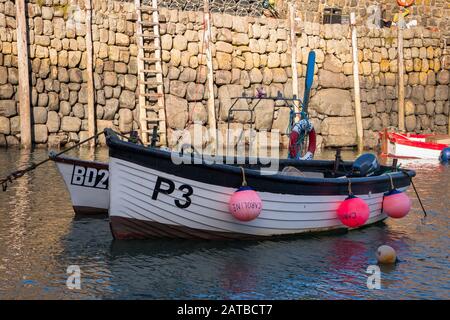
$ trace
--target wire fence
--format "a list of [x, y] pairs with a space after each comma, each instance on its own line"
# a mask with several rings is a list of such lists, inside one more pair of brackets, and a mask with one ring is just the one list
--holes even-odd
[[[264, 10], [263, 5], [263, 0], [210, 0], [210, 11], [214, 13], [224, 13], [241, 16], [261, 16]], [[204, 0], [159, 0], [157, 4], [161, 7], [165, 7], [171, 9], [175, 9], [183, 11], [202, 11]], [[142, 4], [151, 4], [151, 0], [144, 0]]]

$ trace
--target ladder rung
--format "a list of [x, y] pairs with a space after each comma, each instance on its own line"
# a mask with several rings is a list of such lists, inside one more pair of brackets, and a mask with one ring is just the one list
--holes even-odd
[[139, 83], [145, 85], [154, 86], [163, 85], [163, 83], [162, 82], [154, 81], [143, 81]]
[[143, 45], [145, 46], [139, 46], [139, 48], [142, 48], [144, 50], [155, 51], [157, 48], [153, 46], [147, 46]]
[[139, 21], [137, 22], [143, 26], [156, 26], [160, 24], [156, 22], [155, 24], [155, 22], [147, 21]]
[[143, 72], [146, 73], [153, 73], [158, 74], [162, 72], [155, 70], [157, 69], [144, 69]]
[[[146, 129], [142, 129], [142, 132], [145, 133], [153, 133], [153, 130]], [[160, 131], [158, 134], [162, 134]]]
[[161, 59], [153, 57], [154, 58], [142, 58], [143, 61], [150, 62], [157, 62], [161, 61]]
[[160, 111], [162, 107], [156, 104], [153, 106], [146, 105], [144, 108], [145, 110], [150, 111], [159, 112], [159, 109]]
[[157, 38], [156, 35], [152, 34], [136, 34], [137, 37], [149, 38], [153, 39]]
[[145, 118], [144, 120], [151, 123], [158, 123], [164, 121], [166, 120], [158, 119], [160, 118], [156, 119], [150, 118]]
[[163, 94], [155, 93], [144, 93], [139, 95], [141, 95], [141, 96], [153, 98], [159, 98], [163, 97]]
[[136, 9], [139, 9], [137, 10], [144, 11], [153, 11], [151, 12], [157, 11], [157, 8], [155, 8], [151, 6], [146, 5], [142, 5]]

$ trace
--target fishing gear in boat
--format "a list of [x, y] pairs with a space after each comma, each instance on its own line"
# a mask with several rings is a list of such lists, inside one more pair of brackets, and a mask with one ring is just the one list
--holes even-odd
[[[305, 117], [295, 124], [292, 129], [290, 136], [289, 153], [289, 159], [308, 160], [313, 160], [316, 149], [316, 133], [312, 123]], [[303, 145], [305, 141], [305, 136], [308, 135], [308, 148], [306, 154], [302, 156], [300, 151], [303, 149]]]
[[[303, 100], [300, 104], [302, 112], [298, 113], [291, 111], [290, 118], [290, 140], [288, 158], [300, 160], [313, 160], [316, 149], [316, 133], [313, 125], [308, 118], [308, 108], [311, 91], [313, 83], [316, 55], [314, 51], [310, 51], [308, 58], [305, 82], [305, 88]], [[308, 148], [306, 149], [306, 141], [308, 141]], [[304, 154], [305, 149], [308, 151]]]

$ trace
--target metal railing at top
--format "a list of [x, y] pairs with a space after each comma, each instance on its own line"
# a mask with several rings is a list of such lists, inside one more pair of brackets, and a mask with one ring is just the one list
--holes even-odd
[[[211, 13], [225, 13], [240, 16], [261, 16], [263, 13], [263, 0], [210, 0], [209, 3]], [[157, 6], [184, 11], [203, 11], [203, 6], [204, 0], [159, 0]], [[149, 4], [152, 0], [143, 0], [141, 4], [145, 5]]]

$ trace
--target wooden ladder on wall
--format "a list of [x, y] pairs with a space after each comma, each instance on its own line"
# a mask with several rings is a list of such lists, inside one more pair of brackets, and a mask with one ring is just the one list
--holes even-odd
[[[159, 17], [157, 0], [151, 0], [151, 5], [141, 5], [141, 0], [135, 0], [135, 5], [137, 12], [137, 17], [136, 40], [138, 48], [138, 68], [139, 90], [139, 102], [138, 106], [141, 131], [141, 139], [145, 146], [151, 144], [151, 137], [154, 127], [158, 125], [159, 139], [159, 146], [167, 146], [166, 122], [162, 66]], [[150, 116], [156, 113], [156, 117]]]

